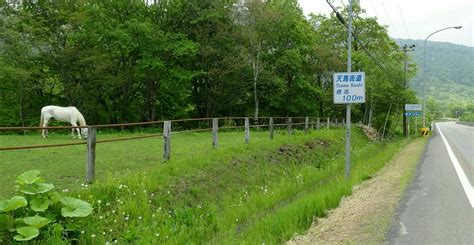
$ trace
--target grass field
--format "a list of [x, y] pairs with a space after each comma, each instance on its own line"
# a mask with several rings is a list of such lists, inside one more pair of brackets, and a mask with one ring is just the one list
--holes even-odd
[[[157, 243], [181, 244], [186, 243], [234, 244], [279, 243], [308, 228], [315, 216], [323, 217], [328, 210], [337, 206], [342, 196], [350, 194], [352, 185], [368, 178], [382, 167], [400, 149], [402, 141], [386, 143], [370, 143], [359, 129], [353, 131], [352, 142], [352, 172], [350, 181], [344, 181], [344, 129], [314, 131], [306, 136], [301, 131], [290, 137], [281, 133], [276, 135], [274, 140], [269, 140], [267, 131], [252, 132], [250, 145], [243, 144], [243, 132], [228, 132], [219, 134], [219, 149], [211, 150], [211, 133], [193, 133], [172, 135], [172, 160], [162, 164], [162, 138], [156, 138], [97, 145], [97, 183], [87, 190], [81, 190], [85, 169], [85, 146], [6, 152], [2, 152], [0, 158], [2, 175], [1, 183], [7, 190], [2, 191], [2, 195], [12, 194], [14, 177], [25, 170], [40, 169], [47, 180], [55, 184], [59, 190], [68, 189], [71, 194], [93, 203], [96, 212], [80, 225], [81, 232], [68, 234], [84, 244], [102, 244], [109, 242], [146, 244]], [[60, 135], [55, 135], [46, 140], [33, 136], [0, 136], [0, 145], [20, 145], [68, 142], [72, 140]], [[60, 235], [49, 230], [41, 238], [41, 244], [61, 243]], [[126, 134], [98, 135], [98, 139], [130, 136]]]
[[[0, 189], [0, 198], [14, 193], [14, 179], [23, 172], [32, 169], [37, 169], [41, 171], [44, 178], [53, 181], [60, 190], [77, 190], [85, 181], [86, 159], [86, 145], [64, 147], [7, 151], [0, 152], [0, 171], [2, 175], [0, 179], [0, 185], [6, 188]], [[98, 182], [102, 182], [112, 177], [123, 177], [133, 173], [145, 172], [151, 168], [162, 165], [163, 143], [162, 137], [97, 144], [96, 161], [96, 174]], [[192, 159], [198, 156], [207, 156], [212, 149], [212, 137], [210, 132], [201, 132], [199, 133], [184, 133], [172, 135], [172, 162]], [[24, 146], [50, 144], [75, 143], [81, 141], [64, 134], [50, 134], [48, 139], [44, 139], [38, 134], [31, 134], [26, 136], [18, 135], [6, 135], [0, 136], [0, 146]], [[219, 134], [219, 149], [213, 151], [217, 154], [230, 151], [236, 147], [244, 145], [244, 136], [242, 131], [230, 131]], [[265, 142], [271, 142], [268, 138], [268, 132], [264, 131], [252, 132], [250, 147]], [[103, 140], [135, 136], [146, 135], [145, 133], [122, 133], [102, 134], [98, 133], [97, 140]], [[276, 140], [277, 144], [290, 139], [282, 133], [281, 138]]]

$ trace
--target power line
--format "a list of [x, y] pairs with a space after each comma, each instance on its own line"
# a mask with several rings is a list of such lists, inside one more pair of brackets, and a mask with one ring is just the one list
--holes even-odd
[[395, 26], [392, 21], [389, 14], [386, 10], [383, 4], [383, 3], [382, 1], [381, 5], [386, 17], [387, 17], [388, 20], [393, 30], [395, 35], [395, 39], [398, 45], [401, 46], [400, 42], [399, 41], [400, 34], [399, 36], [397, 29], [396, 30]]
[[372, 7], [373, 8], [377, 18], [379, 17], [379, 15], [377, 9], [373, 3], [372, 0], [369, 0], [369, 2]]
[[[375, 63], [376, 65], [384, 71], [384, 75], [390, 80], [392, 80], [396, 85], [397, 83], [397, 82], [391, 79], [392, 78], [387, 75], [392, 73], [374, 57], [372, 53], [367, 50], [367, 49], [362, 43], [359, 39], [357, 35], [352, 31], [351, 33], [354, 38], [354, 39], [359, 45], [366, 53]], [[338, 19], [346, 28], [346, 29], [349, 27], [342, 16], [332, 4], [327, 0], [327, 2], [330, 6]]]
[[402, 19], [404, 26], [408, 39], [411, 39], [408, 31], [404, 17], [402, 10], [400, 6], [400, 4], [398, 4], [399, 9], [401, 17], [402, 17]]

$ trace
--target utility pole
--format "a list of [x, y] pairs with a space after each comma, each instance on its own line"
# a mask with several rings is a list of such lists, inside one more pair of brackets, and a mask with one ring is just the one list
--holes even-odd
[[[345, 168], [345, 177], [347, 181], [350, 177], [351, 167], [351, 104], [356, 104], [365, 103], [365, 72], [351, 72], [352, 67], [351, 58], [352, 38], [353, 34], [356, 41], [357, 37], [352, 31], [352, 4], [353, 0], [349, 0], [349, 5], [347, 9], [349, 22], [346, 24], [342, 16], [332, 4], [329, 0], [326, 1], [335, 13], [337, 18], [347, 29], [347, 72], [339, 73], [335, 72], [333, 78], [334, 94], [333, 96], [335, 104], [346, 104], [346, 146], [345, 153], [346, 157]], [[348, 95], [352, 91], [352, 96], [341, 95], [341, 89], [339, 95], [336, 91], [336, 86], [345, 81], [347, 88], [348, 83], [355, 84], [358, 89], [346, 89]]]
[[[404, 71], [405, 75], [404, 86], [406, 90], [409, 87], [407, 79], [407, 65], [408, 59], [407, 52], [412, 51], [414, 51], [415, 44], [409, 45], [405, 44], [404, 46], [399, 49], [404, 52], [405, 59], [404, 60]], [[408, 133], [407, 120], [406, 111], [404, 105], [403, 116], [403, 133], [405, 137], [407, 137], [409, 132]]]
[[[350, 176], [350, 154], [351, 126], [351, 104], [347, 103], [349, 104], [346, 104], [346, 136], [345, 157], [346, 155], [345, 164], [345, 177], [347, 180]], [[352, 1], [354, 0], [349, 0], [348, 13], [348, 44], [347, 42], [348, 48], [347, 73], [351, 73], [351, 57], [352, 35]]]

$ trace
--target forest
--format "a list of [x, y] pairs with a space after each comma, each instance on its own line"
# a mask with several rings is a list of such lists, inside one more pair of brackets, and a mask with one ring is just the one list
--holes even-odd
[[[102, 0], [14, 1], [2, 0], [0, 4], [0, 126], [38, 126], [41, 107], [48, 105], [76, 106], [84, 115], [88, 124], [118, 123], [183, 118], [237, 116], [248, 116], [254, 118], [265, 116], [296, 116], [345, 117], [345, 106], [332, 104], [332, 73], [347, 71], [347, 31], [335, 15], [304, 15], [296, 0], [176, 0], [156, 1]], [[352, 120], [380, 128], [388, 118], [388, 128], [399, 123], [404, 104], [417, 102], [414, 92], [405, 87], [405, 80], [414, 76], [417, 68], [411, 62], [405, 75], [404, 62], [409, 59], [388, 35], [386, 27], [380, 25], [375, 18], [364, 16], [364, 11], [356, 3], [354, 7], [353, 33], [357, 38], [352, 43], [352, 70], [366, 72], [366, 103], [352, 106]], [[341, 16], [347, 20], [347, 10], [340, 8]]]
[[[474, 69], [474, 48], [466, 46], [443, 42], [427, 41], [426, 50], [426, 66], [425, 81], [428, 110], [432, 111], [433, 116], [439, 118], [447, 117], [452, 118], [459, 117], [464, 114], [474, 113]], [[416, 46], [413, 55], [414, 59], [420, 70], [413, 79], [409, 82], [410, 87], [414, 89], [419, 97], [422, 98], [423, 71], [423, 62], [424, 40], [397, 39], [397, 43], [401, 45], [408, 44], [408, 45], [415, 44]]]

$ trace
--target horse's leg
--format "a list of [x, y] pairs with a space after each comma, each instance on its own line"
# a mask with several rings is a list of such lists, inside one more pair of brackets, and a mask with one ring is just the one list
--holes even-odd
[[75, 138], [75, 135], [74, 130], [76, 129], [72, 128], [71, 131], [72, 134], [72, 138]]
[[[46, 118], [48, 117], [44, 118], [43, 124], [42, 127], [47, 127], [49, 122], [51, 118]], [[47, 129], [43, 129], [42, 132], [43, 138], [47, 138], [48, 136], [48, 131]]]
[[[80, 140], [81, 138], [80, 129], [79, 128], [73, 128], [72, 130], [74, 131], [74, 129], [77, 131], [78, 137]], [[71, 124], [73, 126], [78, 126], [76, 122], [74, 121], [72, 121]], [[73, 134], [74, 136], [74, 133]]]

